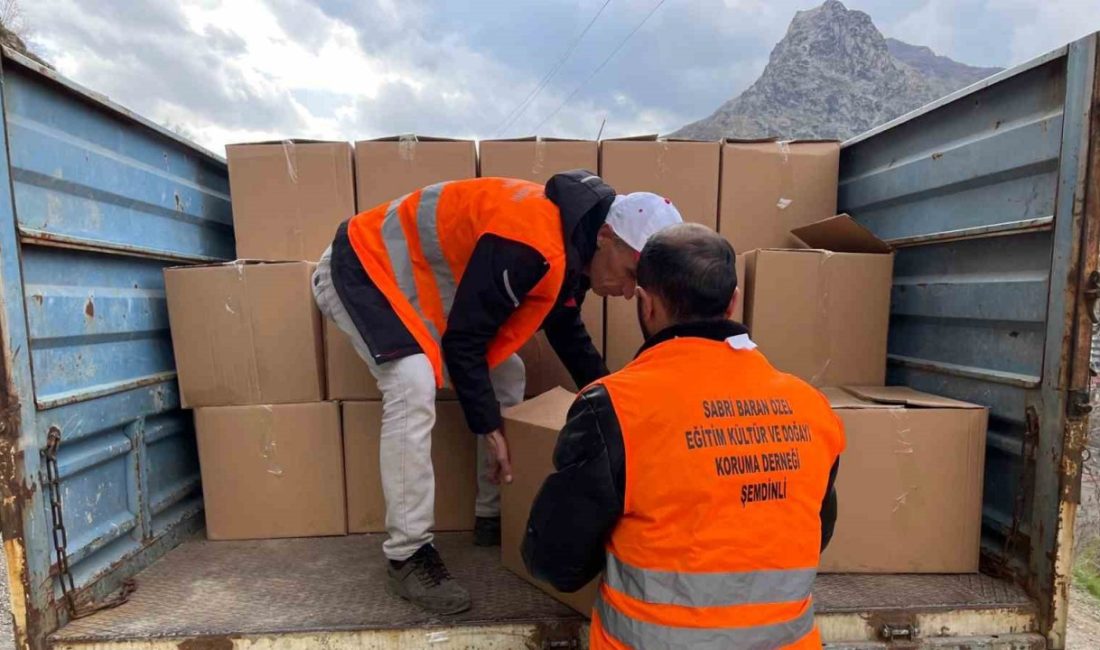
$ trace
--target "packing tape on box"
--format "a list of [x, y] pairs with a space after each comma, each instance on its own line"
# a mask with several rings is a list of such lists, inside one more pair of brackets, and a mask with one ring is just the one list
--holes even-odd
[[287, 172], [291, 182], [298, 184], [298, 174], [296, 154], [295, 143], [291, 140], [285, 140], [281, 142], [287, 166]]
[[541, 137], [536, 137], [535, 146], [535, 156], [532, 167], [532, 175], [536, 177], [541, 176], [545, 163], [547, 144]]
[[829, 323], [830, 312], [828, 307], [829, 295], [827, 288], [831, 282], [830, 274], [832, 266], [827, 263], [832, 256], [831, 252], [826, 251], [819, 259], [819, 269], [816, 275], [818, 282], [817, 321], [819, 325], [814, 333], [815, 353], [823, 353], [824, 361], [820, 369], [811, 376], [810, 383], [815, 386], [822, 386], [831, 364], [832, 350], [830, 344], [831, 337]]
[[894, 420], [895, 442], [894, 454], [897, 455], [896, 462], [899, 474], [908, 488], [895, 498], [895, 504], [891, 513], [896, 513], [904, 507], [909, 505], [910, 496], [920, 497], [919, 487], [923, 474], [923, 468], [916, 464], [913, 447], [908, 437], [912, 430], [908, 423], [908, 409], [903, 406], [898, 408], [890, 409], [890, 416]]
[[416, 147], [418, 139], [414, 133], [398, 135], [398, 148], [399, 158], [404, 161], [410, 162], [415, 159]]
[[782, 155], [783, 161], [785, 163], [789, 162], [790, 146], [791, 141], [787, 140], [778, 140], [776, 144], [781, 155]]
[[270, 435], [274, 425], [274, 411], [270, 405], [262, 405], [264, 423], [261, 435], [261, 455], [264, 460], [265, 470], [267, 473], [277, 477], [282, 477], [284, 473], [283, 466], [279, 463], [278, 456], [277, 441]]

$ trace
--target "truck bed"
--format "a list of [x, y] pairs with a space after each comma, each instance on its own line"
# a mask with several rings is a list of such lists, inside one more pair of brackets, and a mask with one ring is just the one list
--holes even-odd
[[[498, 549], [475, 548], [468, 533], [438, 534], [437, 545], [453, 573], [471, 589], [475, 607], [459, 616], [442, 618], [429, 615], [385, 593], [381, 535], [236, 542], [187, 541], [137, 576], [138, 588], [127, 604], [66, 625], [51, 638], [54, 648], [225, 648], [238, 647], [421, 648], [522, 648], [579, 647], [571, 642], [586, 637], [586, 619], [500, 567]], [[1036, 628], [1034, 607], [1022, 590], [1012, 584], [985, 575], [876, 575], [820, 575], [815, 591], [818, 619], [827, 642], [843, 647], [874, 648], [883, 624], [918, 626], [921, 636], [966, 637], [1001, 636], [998, 647], [1041, 648], [1042, 638], [1031, 633]]]

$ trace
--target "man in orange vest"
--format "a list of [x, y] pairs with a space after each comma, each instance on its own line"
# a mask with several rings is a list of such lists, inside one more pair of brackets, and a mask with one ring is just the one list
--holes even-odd
[[637, 268], [637, 309], [647, 341], [631, 364], [581, 390], [554, 450], [556, 472], [547, 479], [532, 508], [522, 552], [530, 573], [567, 593], [579, 589], [604, 572], [591, 624], [591, 648], [691, 648], [700, 650], [746, 648], [821, 648], [814, 620], [811, 591], [821, 551], [830, 539], [836, 515], [835, 477], [845, 434], [825, 398], [807, 383], [776, 370], [756, 348], [744, 326], [729, 319], [739, 297], [732, 246], [704, 226], [687, 224], [663, 230], [646, 243]]
[[682, 220], [670, 202], [645, 192], [620, 197], [595, 174], [581, 170], [553, 176], [545, 187], [516, 179], [486, 178], [438, 183], [361, 213], [340, 226], [333, 244], [320, 260], [313, 279], [315, 299], [322, 312], [344, 332], [367, 363], [382, 393], [380, 456], [388, 538], [382, 547], [389, 562], [388, 588], [393, 593], [437, 614], [457, 613], [470, 607], [469, 593], [451, 577], [433, 544], [434, 476], [430, 452], [436, 393], [448, 374], [471, 430], [478, 435], [479, 472], [475, 542], [483, 545], [500, 544], [499, 481], [511, 482], [511, 468], [499, 409], [523, 400], [525, 371], [516, 351], [541, 328], [579, 386], [608, 374], [580, 317], [580, 305], [589, 287], [600, 296], [633, 294], [637, 255], [650, 233]]

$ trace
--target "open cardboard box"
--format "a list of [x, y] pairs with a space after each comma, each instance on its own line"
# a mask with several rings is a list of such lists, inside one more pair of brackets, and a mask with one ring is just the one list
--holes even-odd
[[885, 379], [886, 351], [893, 264], [893, 249], [846, 215], [839, 215], [791, 231], [808, 248], [755, 250], [746, 253], [744, 292], [745, 322], [760, 349], [774, 366], [819, 386], [856, 385], [882, 385]]

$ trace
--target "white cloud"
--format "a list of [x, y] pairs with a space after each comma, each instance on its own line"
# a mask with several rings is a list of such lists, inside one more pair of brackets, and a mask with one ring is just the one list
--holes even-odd
[[[912, 44], [930, 47], [938, 54], [957, 57], [955, 44], [957, 37], [955, 23], [953, 18], [954, 6], [953, 0], [929, 0], [917, 9], [909, 13], [900, 20], [890, 25], [887, 35]], [[963, 61], [976, 65], [997, 65], [987, 61]]]
[[992, 5], [998, 12], [1018, 17], [1018, 22], [1011, 39], [1011, 54], [1013, 63], [1020, 63], [1055, 49], [1069, 42], [1076, 40], [1100, 29], [1100, 3], [1095, 0], [1049, 0], [1042, 2], [1027, 0], [1000, 0]]
[[[523, 99], [602, 3], [598, 0], [170, 0], [25, 0], [25, 10], [38, 50], [64, 74], [157, 121], [175, 125], [217, 152], [225, 142], [292, 137], [357, 139], [411, 131], [456, 137], [494, 137], [504, 117]], [[819, 5], [819, 0], [684, 0], [666, 3], [618, 56], [541, 128], [543, 135], [593, 137], [606, 117], [605, 134], [668, 132], [705, 115], [748, 85], [762, 70], [772, 46], [784, 34], [795, 11]], [[1100, 26], [1091, 0], [849, 0], [849, 6], [883, 17], [882, 32], [972, 64], [1001, 65], [1022, 61]], [[505, 135], [531, 134], [651, 8], [657, 0], [620, 0], [609, 7], [568, 62]]]
[[[306, 0], [188, 0], [177, 5], [169, 0], [146, 2], [144, 12], [118, 12], [108, 4], [73, 0], [38, 0], [28, 13], [37, 28], [36, 44], [61, 72], [162, 123], [174, 125], [211, 150], [220, 151], [225, 143], [288, 137], [356, 139], [412, 131], [459, 137], [490, 137], [507, 111], [519, 102], [534, 82], [509, 65], [472, 49], [456, 38], [427, 38], [414, 27], [422, 17], [421, 8], [387, 0], [378, 0], [370, 11], [371, 25], [362, 33], [346, 21], [331, 17]], [[601, 107], [571, 103], [552, 123], [560, 135], [594, 134]], [[551, 112], [564, 95], [550, 88], [527, 109], [524, 123]], [[611, 110], [637, 112], [636, 117], [621, 120], [631, 128], [651, 128], [661, 111], [615, 106]], [[667, 130], [677, 125], [674, 119], [660, 127]], [[370, 34], [386, 35], [373, 43]]]

